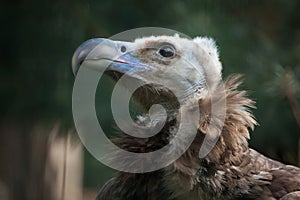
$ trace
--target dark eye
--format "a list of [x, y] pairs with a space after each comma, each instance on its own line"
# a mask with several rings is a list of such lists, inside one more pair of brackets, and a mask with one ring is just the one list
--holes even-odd
[[161, 47], [158, 51], [158, 54], [162, 56], [162, 57], [169, 58], [174, 56], [175, 52], [174, 48], [170, 46], [165, 46]]

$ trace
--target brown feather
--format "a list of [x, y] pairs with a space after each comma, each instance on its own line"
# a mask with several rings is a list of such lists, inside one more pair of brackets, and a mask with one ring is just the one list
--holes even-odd
[[[188, 150], [176, 161], [168, 167], [154, 172], [142, 174], [133, 174], [120, 172], [110, 185], [110, 190], [105, 188], [99, 196], [105, 196], [103, 193], [111, 194], [112, 189], [116, 194], [111, 199], [220, 199], [295, 199], [299, 197], [300, 185], [300, 169], [292, 166], [288, 166], [268, 158], [248, 147], [247, 139], [250, 138], [248, 129], [253, 129], [257, 123], [248, 109], [254, 108], [254, 102], [246, 96], [246, 92], [237, 89], [241, 83], [239, 74], [230, 77], [225, 81], [226, 117], [224, 127], [220, 127], [220, 123], [217, 118], [212, 120], [210, 109], [211, 97], [199, 100], [199, 105], [201, 112], [201, 116], [199, 122], [199, 131], [194, 141]], [[114, 141], [125, 150], [136, 152], [149, 152], [161, 148], [167, 144], [171, 136], [169, 131], [171, 126], [176, 126], [177, 121], [175, 119], [167, 123], [161, 132], [154, 137], [143, 139], [134, 138], [126, 135]], [[208, 133], [207, 126], [212, 124], [215, 129], [221, 129], [222, 133], [216, 145], [208, 155], [201, 160], [198, 155], [204, 138]], [[216, 100], [221, 100], [225, 96], [222, 93], [215, 95]], [[121, 158], [115, 153], [113, 158], [119, 161], [127, 158]]]

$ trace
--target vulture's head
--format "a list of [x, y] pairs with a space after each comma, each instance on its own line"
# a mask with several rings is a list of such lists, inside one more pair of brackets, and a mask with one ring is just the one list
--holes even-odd
[[[184, 38], [176, 36], [154, 36], [136, 39], [134, 42], [115, 41], [100, 38], [88, 40], [77, 49], [73, 57], [73, 70], [75, 74], [83, 68], [104, 69], [112, 77], [118, 80], [124, 76], [129, 78], [129, 82], [134, 81], [144, 82], [144, 86], [137, 89], [132, 96], [142, 107], [142, 110], [146, 110], [145, 116], [149, 118], [148, 111], [153, 104], [159, 104], [165, 107], [169, 118], [167, 123], [157, 136], [160, 139], [143, 140], [133, 139], [137, 141], [134, 145], [141, 146], [140, 151], [147, 152], [151, 145], [157, 149], [168, 143], [174, 134], [171, 128], [178, 130], [179, 124], [177, 119], [181, 116], [178, 111], [180, 105], [184, 105], [185, 111], [200, 110], [200, 118], [192, 125], [197, 127], [197, 134], [193, 143], [190, 147], [192, 154], [188, 153], [193, 163], [197, 163], [198, 153], [199, 148], [207, 138], [211, 141], [219, 140], [216, 145], [206, 158], [211, 162], [227, 162], [238, 153], [247, 149], [247, 141], [249, 137], [248, 128], [253, 128], [256, 123], [248, 109], [253, 107], [253, 102], [245, 96], [246, 92], [237, 90], [239, 77], [233, 76], [222, 83], [222, 67], [214, 40], [204, 37], [197, 37], [193, 39]], [[130, 148], [128, 143], [133, 144], [131, 139], [122, 141], [124, 148]], [[190, 106], [198, 104], [196, 109]], [[143, 123], [148, 123], [150, 119], [146, 119]], [[139, 148], [132, 148], [134, 152]], [[186, 166], [190, 165], [186, 164], [177, 166]], [[217, 108], [213, 103], [216, 102]]]
[[182, 38], [177, 35], [173, 36], [155, 36], [137, 39], [133, 42], [115, 41], [100, 38], [88, 40], [77, 49], [73, 57], [73, 70], [76, 75], [81, 65], [97, 69], [102, 69], [106, 68], [107, 73], [114, 78], [120, 78], [121, 75], [125, 74], [131, 78], [141, 81], [148, 86], [142, 89], [135, 95], [138, 101], [144, 101], [148, 98], [143, 104], [148, 108], [148, 104], [155, 103], [153, 99], [157, 99], [162, 104], [171, 104], [175, 101], [174, 92], [178, 99], [183, 101], [196, 94], [200, 97], [214, 90], [221, 78], [221, 72], [222, 68], [215, 43], [212, 39], [204, 37], [197, 37], [193, 39]]

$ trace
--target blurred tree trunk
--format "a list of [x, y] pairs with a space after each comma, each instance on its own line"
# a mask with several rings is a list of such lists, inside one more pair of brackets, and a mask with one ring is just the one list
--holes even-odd
[[[7, 119], [4, 121], [2, 121], [0, 128], [1, 133], [0, 138], [0, 178], [4, 185], [7, 191], [6, 192], [8, 195], [8, 199], [27, 199], [27, 192], [30, 187], [30, 177], [29, 179], [30, 170], [29, 159], [30, 161], [31, 136], [30, 132], [31, 126], [23, 122], [19, 122], [16, 120]], [[41, 156], [37, 159], [45, 158], [45, 152], [41, 151], [39, 152]], [[39, 174], [41, 171], [37, 169], [36, 173]], [[36, 163], [40, 162], [38, 159]]]
[[[82, 170], [82, 150], [81, 145], [77, 142], [74, 143], [70, 138], [68, 142], [66, 136], [59, 138], [58, 137], [60, 131], [57, 125], [51, 130], [41, 126], [33, 125], [29, 123], [12, 120], [4, 120], [0, 125], [0, 199], [3, 200], [53, 200], [68, 199], [71, 194], [78, 196], [73, 199], [80, 199], [81, 192]], [[69, 148], [73, 148], [71, 152]]]

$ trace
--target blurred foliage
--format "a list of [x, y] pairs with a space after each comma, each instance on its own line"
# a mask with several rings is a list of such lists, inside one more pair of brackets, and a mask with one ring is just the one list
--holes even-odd
[[[294, 82], [294, 98], [299, 104], [300, 56], [300, 1], [296, 0], [246, 0], [242, 1], [232, 0], [227, 1], [191, 0], [155, 0], [149, 1], [131, 0], [127, 1], [117, 0], [73, 0], [46, 0], [40, 1], [36, 0], [24, 1], [20, 0], [7, 3], [0, 8], [2, 29], [0, 33], [1, 37], [1, 71], [0, 75], [1, 101], [0, 112], [2, 118], [12, 117], [17, 120], [52, 122], [58, 120], [73, 128], [71, 104], [72, 87], [74, 79], [71, 69], [71, 61], [72, 55], [77, 46], [87, 39], [94, 37], [108, 37], [119, 32], [136, 27], [153, 26], [175, 29], [192, 37], [200, 35], [210, 36], [217, 40], [224, 69], [224, 76], [234, 73], [240, 73], [245, 74], [245, 83], [243, 88], [250, 91], [249, 96], [257, 101], [257, 108], [254, 113], [260, 125], [255, 130], [252, 135], [251, 146], [274, 158], [293, 164], [297, 163], [297, 146], [300, 130], [297, 124], [289, 101], [282, 89], [282, 78], [287, 68], [292, 74]], [[86, 153], [85, 164], [85, 184], [89, 186], [100, 185], [113, 173]], [[102, 103], [98, 106], [108, 107], [108, 103]], [[109, 128], [109, 120], [104, 123]]]

